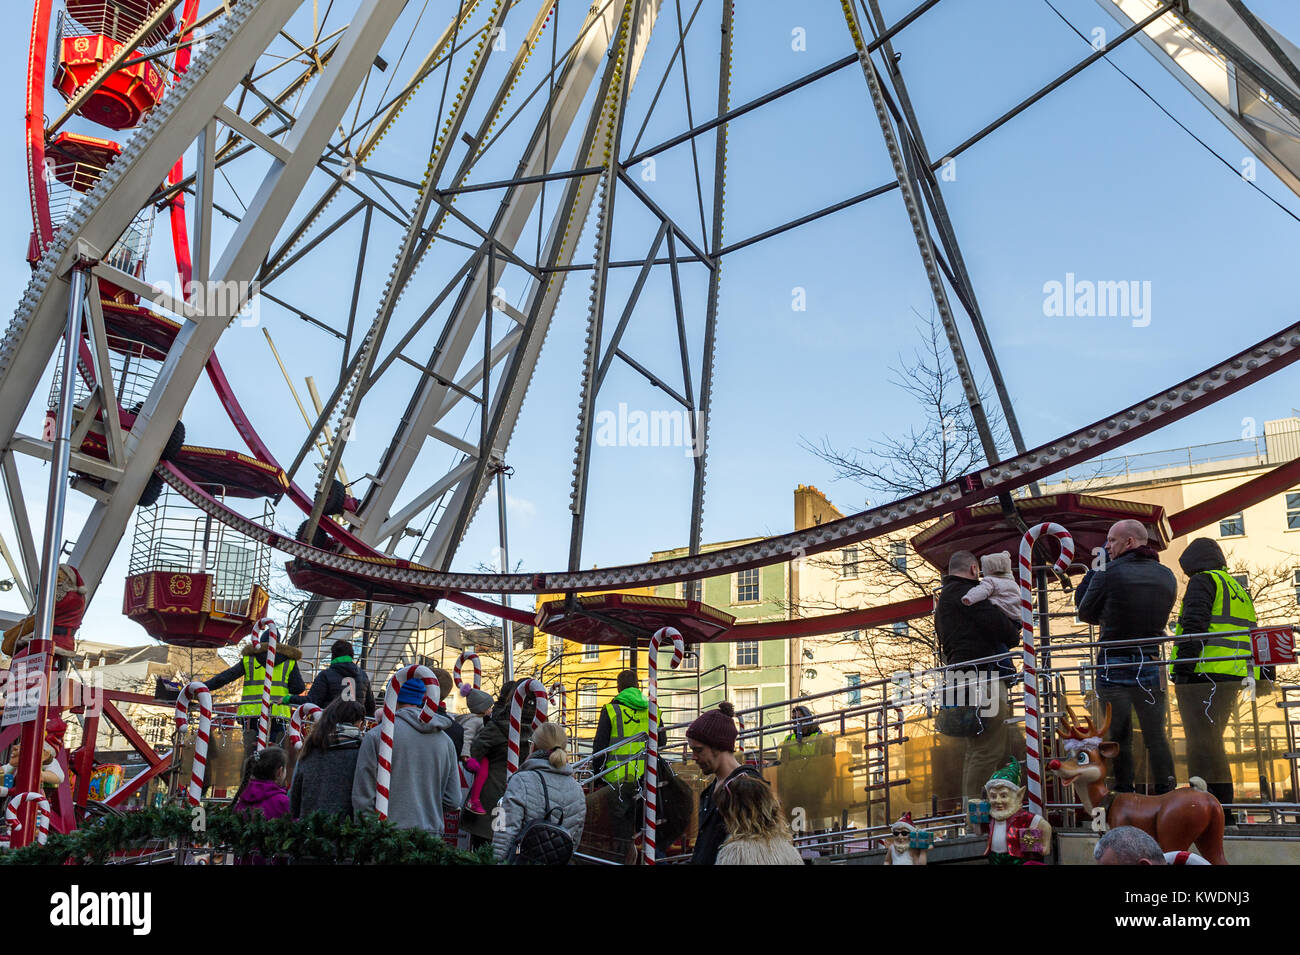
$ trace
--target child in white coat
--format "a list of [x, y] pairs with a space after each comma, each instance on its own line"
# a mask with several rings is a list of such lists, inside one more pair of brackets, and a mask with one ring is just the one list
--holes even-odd
[[981, 581], [961, 598], [964, 605], [969, 606], [982, 600], [987, 599], [1013, 620], [1020, 621], [1020, 605], [1021, 595], [1019, 585], [1013, 577], [1010, 552], [1004, 551], [997, 553], [985, 555], [979, 558], [982, 577]]

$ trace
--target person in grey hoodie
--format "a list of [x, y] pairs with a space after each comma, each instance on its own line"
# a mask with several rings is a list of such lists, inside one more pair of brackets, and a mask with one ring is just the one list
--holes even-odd
[[[422, 829], [440, 834], [444, 831], [444, 808], [458, 808], [461, 798], [456, 748], [445, 730], [451, 723], [450, 718], [435, 712], [427, 723], [419, 718], [426, 688], [419, 677], [405, 682], [399, 693], [393, 733], [392, 769], [389, 790], [388, 819], [397, 827], [407, 829]], [[380, 731], [377, 727], [362, 738], [352, 789], [352, 808], [358, 816], [375, 811], [376, 785]]]
[[[533, 733], [531, 754], [508, 781], [499, 805], [500, 811], [498, 820], [493, 827], [493, 851], [498, 859], [506, 859], [516, 840], [528, 824], [535, 821], [543, 821], [560, 827], [568, 832], [576, 849], [581, 839], [586, 813], [586, 801], [581, 787], [573, 777], [572, 768], [568, 765], [567, 738], [564, 728], [555, 723], [545, 722]], [[550, 807], [549, 818], [545, 812], [548, 802]]]

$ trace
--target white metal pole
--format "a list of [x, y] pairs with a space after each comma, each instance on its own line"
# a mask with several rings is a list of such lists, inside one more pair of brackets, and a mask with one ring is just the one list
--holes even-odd
[[[509, 573], [506, 510], [505, 482], [504, 484], [505, 467], [503, 462], [497, 472], [497, 487], [501, 564], [501, 573]], [[514, 680], [513, 651], [513, 623], [503, 614], [502, 621], [504, 681]], [[509, 597], [503, 594], [501, 599], [503, 608], [509, 608]]]
[[[52, 454], [40, 578], [36, 596], [36, 618], [33, 640], [51, 641], [57, 574], [62, 542], [72, 426], [72, 412], [75, 389], [76, 360], [88, 273], [78, 267], [72, 272], [65, 329], [61, 372], [62, 376]], [[115, 413], [117, 409], [105, 409], [105, 414]]]

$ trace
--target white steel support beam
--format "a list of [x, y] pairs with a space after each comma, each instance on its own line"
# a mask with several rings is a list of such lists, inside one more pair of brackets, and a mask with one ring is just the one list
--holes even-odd
[[[591, 8], [569, 68], [562, 75], [554, 106], [543, 115], [531, 141], [531, 149], [519, 166], [518, 179], [551, 173], [556, 156], [546, 156], [547, 125], [549, 121], [549, 143], [564, 143], [619, 27], [626, 0], [620, 0]], [[409, 475], [430, 431], [464, 396], [430, 377], [423, 381], [413, 404], [414, 411], [393, 441], [393, 451], [379, 476], [383, 483], [367, 498], [366, 513], [388, 513]], [[453, 377], [481, 329], [489, 292], [496, 280], [480, 267], [474, 271], [469, 290], [448, 322], [448, 330], [433, 371], [449, 380]], [[493, 237], [508, 247], [518, 242], [541, 192], [540, 182], [511, 188], [501, 210]], [[582, 189], [577, 207], [557, 209], [550, 231], [567, 230], [571, 222], [580, 230], [595, 189], [589, 182]], [[550, 319], [549, 309], [541, 318], [541, 326], [531, 338], [537, 343], [525, 360], [524, 381], [529, 379]], [[562, 272], [546, 283], [534, 283], [531, 298], [553, 287], [556, 300], [564, 278]], [[482, 379], [481, 360], [474, 374], [465, 378], [475, 384]], [[585, 168], [587, 156], [578, 155], [570, 168]], [[574, 243], [566, 248], [564, 263], [571, 261]], [[513, 426], [513, 418], [502, 429], [507, 433]], [[449, 510], [443, 520], [451, 519], [453, 511]]]
[[[568, 273], [559, 271], [548, 282], [535, 282], [529, 295], [530, 306], [539, 308], [538, 327], [526, 342], [524, 352], [518, 359], [521, 363], [519, 378], [522, 384], [502, 395], [499, 390], [492, 404], [505, 403], [501, 410], [502, 422], [492, 447], [483, 450], [487, 458], [503, 460], [520, 411], [528, 382], [531, 378]], [[421, 555], [420, 562], [428, 566], [443, 567], [459, 542], [451, 539], [457, 515], [467, 512], [461, 528], [468, 527], [468, 518], [478, 507], [490, 482], [486, 477], [473, 488], [470, 481], [460, 481], [442, 519]], [[657, 18], [661, 0], [653, 0], [642, 5], [640, 24], [635, 28], [635, 46], [631, 53], [623, 82], [630, 88], [634, 83]], [[551, 228], [551, 243], [574, 223], [584, 223], [596, 194], [596, 186], [593, 180], [582, 189], [572, 211], [559, 209]], [[575, 243], [565, 244], [556, 266], [572, 264]], [[605, 112], [596, 133], [595, 142], [603, 142], [608, 116]], [[587, 157], [581, 156], [575, 158], [574, 168], [581, 168]], [[617, 163], [617, 156], [610, 156], [609, 163]], [[616, 20], [611, 30], [618, 30]]]
[[[401, 0], [363, 0], [335, 55], [312, 91], [284, 145], [291, 159], [274, 158], [249, 208], [211, 273], [211, 280], [228, 288], [252, 280], [328, 143], [331, 136], [371, 68], [383, 42], [405, 5]], [[96, 585], [126, 529], [135, 506], [185, 404], [228, 322], [243, 304], [242, 292], [230, 315], [213, 315], [182, 326], [128, 440], [130, 459], [111, 503], [95, 505], [74, 550], [73, 559], [90, 589]], [[210, 120], [222, 104], [218, 100], [204, 115]], [[263, 43], [274, 33], [262, 35]]]
[[[1291, 190], [1300, 196], [1300, 118], [1284, 104], [1300, 102], [1300, 87], [1291, 76], [1300, 60], [1300, 50], [1273, 29], [1261, 24], [1270, 42], [1265, 43], [1237, 13], [1228, 0], [1190, 0], [1187, 20], [1170, 13], [1151, 24], [1136, 39]], [[1101, 8], [1115, 17], [1126, 30], [1151, 14], [1159, 5], [1151, 0], [1096, 0]], [[1220, 35], [1243, 59], [1239, 60], [1201, 32], [1195, 24], [1202, 24]]]

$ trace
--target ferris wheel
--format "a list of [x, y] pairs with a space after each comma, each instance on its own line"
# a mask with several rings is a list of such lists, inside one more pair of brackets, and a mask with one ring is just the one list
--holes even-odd
[[[285, 555], [294, 584], [313, 596], [301, 631], [312, 632], [347, 599], [396, 604], [409, 630], [412, 607], [444, 599], [511, 615], [475, 595], [591, 590], [671, 582], [779, 562], [867, 539], [1027, 485], [1169, 424], [1289, 365], [1300, 356], [1300, 325], [1287, 326], [1139, 402], [1033, 449], [1026, 446], [943, 196], [942, 168], [1127, 41], [1145, 44], [1292, 189], [1300, 185], [1300, 78], [1287, 43], [1238, 5], [1219, 0], [1098, 0], [1124, 28], [1101, 49], [943, 153], [928, 150], [892, 44], [941, 2], [928, 0], [887, 22], [877, 1], [838, 4], [848, 52], [789, 83], [740, 102], [732, 96], [735, 29], [745, 5], [712, 2], [515, 0], [34, 0], [27, 86], [26, 141], [33, 277], [0, 344], [0, 417], [5, 487], [28, 591], [40, 574], [39, 534], [30, 527], [15, 454], [54, 461], [57, 481], [94, 502], [68, 556], [93, 591], [143, 508], [152, 516], [136, 527], [131, 579], [179, 568], [165, 550], [177, 508], [200, 515], [202, 570], [221, 563], [222, 535]], [[960, 479], [814, 529], [701, 553], [715, 365], [727, 257], [871, 200], [902, 204], [988, 463]], [[772, 103], [844, 73], [856, 73], [893, 176], [877, 187], [744, 237], [725, 232], [730, 125]], [[461, 572], [451, 565], [482, 502], [503, 471], [563, 293], [586, 296], [567, 421], [573, 443], [567, 566], [547, 573]], [[599, 398], [609, 396], [614, 367], [668, 396], [684, 412], [694, 447], [684, 499], [689, 556], [583, 571]], [[282, 357], [261, 340], [257, 309], [297, 323], [288, 358], [313, 370], [313, 401], [279, 415], [258, 400]], [[219, 644], [263, 613], [255, 587], [267, 561], [258, 556], [212, 605], [212, 628], [175, 641]], [[651, 276], [663, 276], [671, 305], [652, 319], [672, 358], [665, 370], [637, 356], [627, 333]], [[640, 172], [677, 147], [691, 150], [690, 202], [670, 204]], [[987, 370], [1014, 446], [1007, 452], [994, 442], [972, 364]], [[669, 83], [683, 85], [685, 109], [665, 125]], [[165, 618], [139, 582], [141, 621]], [[1220, 75], [1268, 94], [1244, 98], [1215, 79]], [[230, 423], [198, 434], [195, 415]], [[654, 53], [663, 75], [640, 76]], [[633, 221], [646, 239], [632, 247]]]

